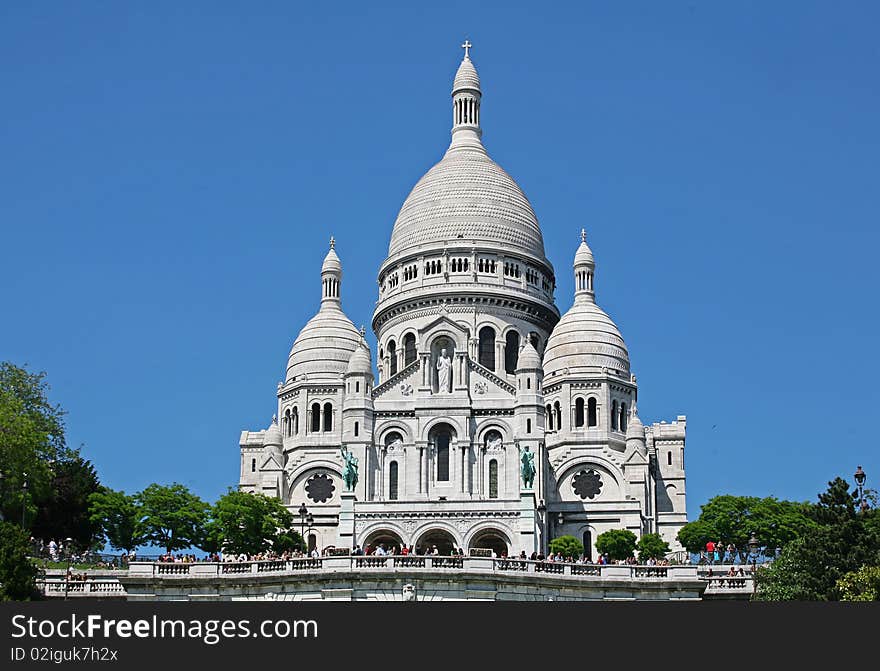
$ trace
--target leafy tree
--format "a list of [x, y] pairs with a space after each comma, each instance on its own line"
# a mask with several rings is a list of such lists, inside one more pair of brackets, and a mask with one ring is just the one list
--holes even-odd
[[78, 450], [66, 450], [51, 466], [51, 488], [48, 497], [40, 503], [32, 528], [32, 534], [38, 538], [49, 539], [72, 538], [79, 547], [87, 548], [95, 545], [100, 536], [100, 529], [89, 517], [89, 497], [101, 487], [93, 464], [81, 456]]
[[758, 569], [755, 600], [837, 600], [843, 595], [840, 582], [848, 573], [857, 572], [861, 567], [880, 565], [880, 524], [877, 519], [878, 511], [873, 508], [859, 514], [856, 509], [856, 501], [844, 479], [837, 478], [830, 482], [827, 490], [818, 496], [820, 502], [809, 507], [808, 515], [817, 525], [809, 535], [796, 540], [785, 547], [780, 556], [770, 566]]
[[167, 552], [189, 548], [200, 543], [204, 539], [210, 506], [179, 482], [166, 487], [154, 483], [136, 495], [135, 499], [140, 508], [141, 516], [138, 527], [145, 542], [165, 548]]
[[880, 601], [880, 566], [864, 566], [857, 571], [846, 573], [837, 583], [837, 589], [841, 596], [841, 601]]
[[577, 559], [584, 551], [584, 547], [581, 541], [575, 537], [570, 535], [564, 535], [551, 540], [549, 546], [550, 552], [554, 554], [559, 553], [565, 558], [571, 557]]
[[637, 537], [632, 531], [620, 529], [615, 530], [610, 530], [598, 535], [596, 539], [596, 548], [599, 553], [606, 554], [613, 560], [620, 560], [632, 557], [637, 543]]
[[14, 600], [18, 601], [29, 600], [37, 597], [37, 593], [35, 581], [38, 574], [38, 569], [27, 556], [30, 548], [28, 534], [17, 525], [11, 523], [0, 521], [0, 601]]
[[100, 531], [113, 549], [129, 552], [133, 550], [144, 541], [142, 537], [139, 522], [141, 515], [140, 508], [134, 496], [126, 495], [124, 491], [116, 491], [106, 487], [102, 487], [97, 491], [91, 494], [89, 498], [89, 519]]
[[649, 559], [662, 559], [671, 551], [668, 544], [658, 533], [650, 533], [642, 535], [638, 542], [639, 561], [643, 561]]
[[24, 513], [24, 526], [29, 527], [40, 504], [50, 497], [52, 474], [50, 465], [62, 455], [65, 449], [64, 412], [60, 407], [49, 402], [45, 373], [33, 373], [8, 362], [0, 362], [0, 472], [4, 476], [0, 480], [0, 509], [3, 519], [20, 524]]
[[217, 500], [212, 510], [212, 519], [209, 525], [208, 540], [228, 552], [254, 554], [274, 549], [278, 551], [289, 549], [294, 545], [299, 546], [301, 539], [296, 532], [291, 532], [293, 517], [289, 510], [276, 498], [267, 497], [262, 494], [231, 490]]
[[726, 495], [714, 497], [703, 505], [698, 519], [683, 526], [678, 535], [678, 539], [690, 553], [702, 551], [708, 541], [720, 542], [724, 545], [732, 544], [743, 552], [753, 531], [761, 544], [769, 548], [783, 548], [790, 542], [811, 532], [816, 526], [815, 520], [810, 517], [810, 504], [779, 500], [773, 497], [764, 498]]

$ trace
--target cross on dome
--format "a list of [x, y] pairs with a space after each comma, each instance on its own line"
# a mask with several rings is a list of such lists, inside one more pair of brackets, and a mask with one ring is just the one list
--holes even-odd
[[466, 39], [464, 43], [460, 46], [465, 49], [465, 53], [464, 58], [469, 58], [469, 50], [473, 45]]
[[330, 238], [330, 249], [334, 249], [335, 247], [335, 239], [332, 235]]
[[585, 243], [586, 241], [586, 233], [584, 228], [582, 228], [581, 233], [581, 241]]

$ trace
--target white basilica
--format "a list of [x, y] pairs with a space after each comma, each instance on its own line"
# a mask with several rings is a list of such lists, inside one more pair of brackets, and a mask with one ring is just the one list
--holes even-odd
[[[290, 351], [285, 380], [277, 389], [277, 418], [266, 430], [242, 432], [240, 489], [278, 497], [293, 511], [298, 530], [303, 505], [311, 516], [304, 533], [310, 545], [320, 548], [376, 545], [475, 549], [488, 548], [510, 555], [546, 551], [550, 539], [567, 534], [581, 539], [593, 559], [597, 534], [622, 527], [638, 534], [658, 532], [677, 550], [676, 533], [686, 521], [684, 454], [686, 418], [644, 426], [636, 414], [637, 386], [621, 331], [596, 302], [596, 263], [583, 233], [574, 257], [574, 305], [561, 317], [554, 300], [555, 278], [535, 213], [517, 183], [489, 157], [481, 141], [481, 88], [466, 42], [465, 56], [455, 76], [452, 92], [452, 138], [444, 157], [417, 182], [401, 208], [391, 233], [388, 256], [378, 270], [378, 299], [371, 323], [378, 342], [377, 380], [364, 336], [345, 315], [342, 305], [342, 265], [332, 242], [321, 269], [321, 308], [298, 335]], [[357, 460], [357, 482], [350, 492], [343, 481], [346, 452]], [[533, 482], [523, 481], [521, 465], [533, 459], [536, 472]]]

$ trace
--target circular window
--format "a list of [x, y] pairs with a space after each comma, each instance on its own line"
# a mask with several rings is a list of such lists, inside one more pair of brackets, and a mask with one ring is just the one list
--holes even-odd
[[583, 499], [592, 499], [600, 493], [603, 484], [600, 475], [594, 470], [583, 470], [577, 473], [572, 479], [572, 486], [576, 495]]
[[335, 487], [331, 478], [324, 473], [320, 473], [309, 479], [306, 485], [306, 493], [311, 500], [316, 503], [321, 503], [325, 502], [332, 497]]

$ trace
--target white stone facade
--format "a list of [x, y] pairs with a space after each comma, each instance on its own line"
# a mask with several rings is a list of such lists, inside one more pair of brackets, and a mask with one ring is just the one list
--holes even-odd
[[[373, 377], [372, 356], [362, 335], [341, 310], [342, 265], [333, 242], [321, 269], [321, 306], [293, 343], [284, 380], [277, 388], [277, 417], [266, 431], [242, 431], [240, 489], [279, 497], [295, 514], [303, 503], [314, 518], [305, 535], [318, 547], [378, 544], [492, 549], [514, 555], [545, 551], [551, 538], [568, 533], [584, 541], [594, 558], [596, 535], [610, 529], [629, 528], [637, 534], [659, 532], [677, 550], [676, 533], [686, 521], [684, 454], [686, 418], [643, 426], [636, 413], [637, 382], [631, 373], [627, 348], [617, 326], [595, 302], [595, 261], [582, 233], [574, 264], [576, 290], [573, 307], [561, 317], [555, 304], [555, 270], [545, 255], [542, 232], [528, 200], [514, 180], [489, 157], [481, 141], [479, 76], [466, 54], [454, 82], [452, 142], [443, 158], [416, 184], [401, 209], [391, 235], [388, 257], [378, 269], [379, 296], [371, 323], [378, 342], [377, 379]], [[358, 459], [358, 481], [353, 493], [344, 493], [342, 446]], [[532, 452], [537, 474], [531, 487], [522, 483], [523, 452]], [[446, 389], [440, 368], [447, 368]]]

